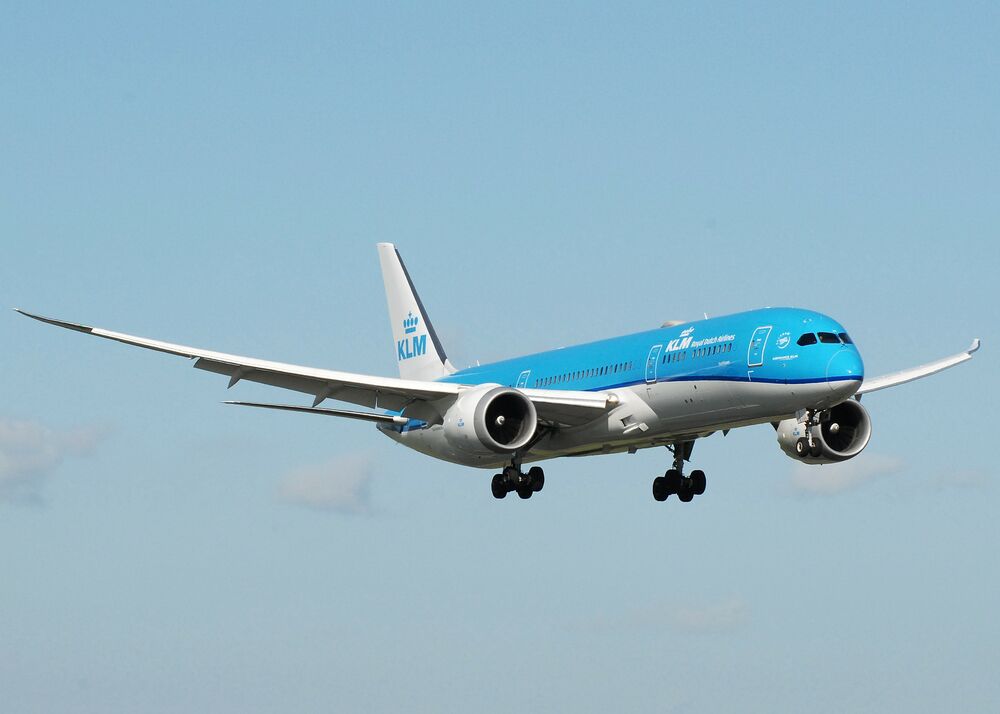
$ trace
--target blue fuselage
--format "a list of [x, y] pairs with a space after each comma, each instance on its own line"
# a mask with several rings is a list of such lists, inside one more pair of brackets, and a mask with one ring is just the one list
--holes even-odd
[[863, 379], [863, 361], [841, 324], [821, 313], [794, 308], [767, 308], [647, 331], [525, 356], [461, 370], [441, 381], [469, 384], [497, 383], [519, 388], [596, 391], [664, 382], [703, 381], [726, 381], [736, 383], [803, 384], [858, 382]]
[[[792, 308], [769, 308], [687, 323], [535, 354], [461, 370], [441, 380], [466, 385], [502, 385], [522, 390], [607, 392], [615, 406], [591, 420], [573, 423], [545, 432], [523, 457], [525, 461], [594, 453], [612, 453], [692, 440], [716, 431], [763, 422], [779, 422], [806, 410], [827, 409], [851, 397], [863, 382], [863, 364], [857, 349], [841, 325], [822, 313]], [[378, 427], [387, 435], [415, 449], [442, 459], [485, 468], [501, 465], [511, 456], [487, 451], [475, 454], [454, 445], [447, 437], [447, 424], [412, 415], [406, 425]]]

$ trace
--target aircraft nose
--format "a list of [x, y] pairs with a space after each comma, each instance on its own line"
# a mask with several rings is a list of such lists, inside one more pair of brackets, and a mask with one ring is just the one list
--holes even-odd
[[859, 354], [856, 349], [846, 348], [840, 350], [831, 357], [827, 369], [827, 380], [831, 391], [849, 391], [847, 395], [853, 394], [863, 379], [864, 372], [863, 363]]

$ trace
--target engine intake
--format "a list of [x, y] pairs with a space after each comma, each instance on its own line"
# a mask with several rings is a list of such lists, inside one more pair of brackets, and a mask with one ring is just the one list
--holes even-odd
[[788, 419], [779, 423], [777, 429], [777, 439], [782, 450], [791, 457], [808, 463], [819, 464], [840, 462], [857, 456], [867, 445], [871, 437], [871, 420], [865, 408], [858, 402], [852, 399], [841, 403], [822, 413], [820, 417], [820, 425], [812, 427], [812, 440], [820, 446], [820, 455], [800, 457], [796, 451], [796, 442], [807, 434], [805, 426], [796, 419]]
[[537, 432], [537, 412], [531, 400], [518, 390], [500, 385], [471, 390], [462, 395], [448, 411], [444, 418], [445, 436], [454, 447], [466, 452], [478, 453], [489, 452], [503, 454], [511, 454], [529, 444]]

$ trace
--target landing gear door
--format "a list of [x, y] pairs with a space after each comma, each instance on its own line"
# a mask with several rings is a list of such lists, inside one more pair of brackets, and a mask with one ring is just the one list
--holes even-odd
[[748, 351], [748, 373], [752, 379], [753, 368], [762, 366], [764, 362], [764, 356], [767, 340], [772, 330], [772, 326], [763, 326], [757, 328], [753, 333]]
[[645, 372], [645, 379], [647, 384], [651, 384], [656, 382], [658, 360], [662, 349], [662, 345], [654, 345], [651, 349], [648, 355]]

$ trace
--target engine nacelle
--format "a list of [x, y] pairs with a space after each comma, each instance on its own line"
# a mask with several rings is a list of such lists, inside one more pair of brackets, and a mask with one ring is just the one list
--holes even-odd
[[464, 392], [444, 415], [443, 426], [446, 440], [454, 449], [470, 454], [512, 454], [527, 445], [535, 435], [538, 427], [536, 410], [532, 401], [517, 389], [494, 385], [489, 385]]
[[779, 423], [777, 429], [777, 439], [781, 448], [787, 455], [800, 461], [813, 464], [823, 464], [844, 461], [858, 455], [867, 445], [871, 436], [871, 420], [865, 408], [857, 401], [852, 399], [841, 403], [822, 413], [819, 425], [812, 427], [812, 435], [814, 442], [819, 444], [822, 453], [817, 457], [809, 456], [801, 457], [796, 454], [796, 443], [799, 438], [806, 436], [806, 426], [795, 419], [788, 419]]

